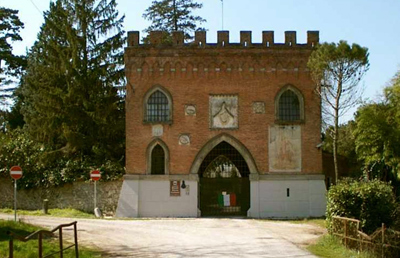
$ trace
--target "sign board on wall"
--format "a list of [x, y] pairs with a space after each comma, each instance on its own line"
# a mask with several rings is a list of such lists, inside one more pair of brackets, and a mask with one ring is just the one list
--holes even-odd
[[180, 181], [176, 180], [172, 180], [171, 182], [170, 180], [170, 196], [181, 196], [180, 187]]

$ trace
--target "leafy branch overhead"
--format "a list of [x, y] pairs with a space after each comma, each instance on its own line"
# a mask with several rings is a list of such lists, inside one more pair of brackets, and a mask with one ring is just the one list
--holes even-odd
[[319, 46], [317, 50], [312, 53], [308, 65], [311, 71], [311, 75], [318, 86], [317, 91], [321, 96], [325, 104], [327, 104], [327, 109], [325, 113], [333, 117], [334, 113], [328, 109], [338, 110], [340, 116], [347, 112], [349, 108], [360, 102], [362, 90], [358, 85], [362, 78], [369, 69], [368, 53], [368, 49], [355, 44], [351, 46], [345, 41], [340, 41], [338, 44], [334, 43], [325, 43]]
[[[166, 31], [168, 33], [164, 39], [164, 43], [172, 42], [171, 37], [171, 32], [176, 31], [184, 31], [184, 39], [187, 41], [193, 39], [193, 32], [197, 30], [205, 30], [197, 26], [207, 21], [199, 16], [192, 13], [198, 9], [201, 9], [203, 5], [191, 0], [159, 0], [157, 1], [153, 1], [151, 6], [146, 9], [143, 17], [151, 22], [150, 26], [143, 31], [147, 33], [151, 31]], [[144, 43], [149, 43], [148, 36], [143, 39]]]

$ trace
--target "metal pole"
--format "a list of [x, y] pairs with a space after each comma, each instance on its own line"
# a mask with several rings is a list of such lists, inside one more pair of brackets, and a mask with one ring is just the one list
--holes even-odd
[[16, 223], [17, 219], [17, 181], [18, 180], [14, 179], [14, 220]]
[[224, 7], [223, 0], [221, 0], [222, 6], [222, 30], [224, 30]]
[[97, 181], [95, 181], [94, 184], [94, 209], [96, 209], [97, 205], [97, 199], [96, 201], [97, 197], [96, 199], [97, 195], [97, 191], [96, 186]]

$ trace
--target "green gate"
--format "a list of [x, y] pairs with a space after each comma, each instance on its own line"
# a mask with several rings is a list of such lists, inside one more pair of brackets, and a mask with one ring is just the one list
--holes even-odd
[[203, 161], [200, 167], [200, 200], [199, 204], [202, 216], [221, 216], [225, 217], [234, 216], [247, 216], [247, 212], [250, 207], [250, 193], [249, 170], [246, 162], [240, 153], [236, 149], [226, 142], [221, 142], [209, 153]]

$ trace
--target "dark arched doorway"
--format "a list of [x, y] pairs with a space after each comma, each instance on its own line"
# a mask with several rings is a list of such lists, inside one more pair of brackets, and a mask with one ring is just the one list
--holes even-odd
[[223, 140], [211, 150], [204, 159], [199, 168], [200, 186], [200, 208], [202, 216], [247, 216], [247, 211], [250, 207], [250, 195], [249, 168], [244, 158], [233, 146]]

